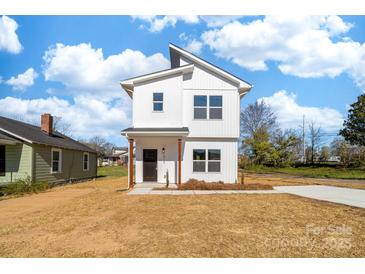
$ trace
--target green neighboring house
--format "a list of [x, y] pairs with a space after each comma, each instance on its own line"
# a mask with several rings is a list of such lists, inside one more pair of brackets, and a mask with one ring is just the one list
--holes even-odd
[[97, 155], [95, 151], [89, 147], [58, 132], [53, 130], [53, 117], [49, 114], [43, 114], [41, 117], [41, 127], [39, 127], [15, 120], [0, 116], [0, 185], [29, 177], [34, 181], [45, 181], [52, 184], [53, 183], [78, 180], [96, 177], [97, 171]]

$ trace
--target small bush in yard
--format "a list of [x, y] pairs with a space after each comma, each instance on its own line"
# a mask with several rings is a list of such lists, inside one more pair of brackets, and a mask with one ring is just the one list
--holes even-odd
[[240, 184], [226, 184], [221, 181], [217, 182], [206, 182], [202, 180], [191, 179], [185, 183], [178, 185], [178, 189], [181, 190], [271, 190], [273, 186], [261, 184], [250, 184], [246, 185]]
[[32, 182], [31, 178], [28, 176], [27, 178], [23, 179], [19, 179], [6, 185], [2, 187], [1, 192], [5, 195], [20, 195], [26, 193], [37, 193], [37, 192], [46, 190], [49, 187], [47, 182]]

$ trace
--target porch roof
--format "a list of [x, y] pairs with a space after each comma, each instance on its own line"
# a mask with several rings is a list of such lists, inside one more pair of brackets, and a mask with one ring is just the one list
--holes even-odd
[[148, 128], [141, 128], [132, 127], [122, 130], [121, 134], [127, 137], [130, 136], [185, 136], [189, 134], [189, 130], [188, 127], [180, 127], [176, 128], [168, 127]]

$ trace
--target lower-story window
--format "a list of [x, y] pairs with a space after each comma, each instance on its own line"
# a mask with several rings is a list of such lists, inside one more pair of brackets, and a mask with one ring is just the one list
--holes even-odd
[[217, 149], [193, 149], [193, 172], [220, 172], [221, 168], [221, 150]]
[[209, 148], [208, 153], [208, 172], [220, 172], [220, 171], [221, 151], [218, 149], [214, 149], [210, 150]]
[[51, 153], [51, 173], [60, 173], [62, 169], [62, 153], [61, 149], [58, 149], [52, 148]]
[[206, 150], [204, 149], [194, 149], [193, 152], [193, 172], [205, 172], [206, 168], [205, 169], [206, 163]]

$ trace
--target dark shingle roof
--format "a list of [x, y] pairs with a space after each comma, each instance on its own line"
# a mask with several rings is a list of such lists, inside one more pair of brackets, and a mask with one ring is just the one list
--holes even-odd
[[0, 139], [10, 141], [19, 141], [16, 139], [12, 138], [9, 136], [0, 132]]
[[0, 131], [4, 132], [10, 135], [15, 138], [20, 139], [27, 140], [33, 143], [46, 145], [63, 148], [90, 152], [95, 152], [94, 150], [87, 146], [79, 142], [56, 131], [51, 135], [49, 135], [41, 131], [41, 128], [36, 126], [15, 120], [0, 116]]
[[189, 132], [189, 131], [188, 127], [170, 128], [141, 128], [129, 127], [131, 128], [127, 128], [123, 130], [121, 131], [123, 132]]

